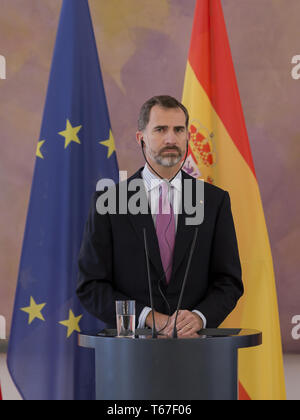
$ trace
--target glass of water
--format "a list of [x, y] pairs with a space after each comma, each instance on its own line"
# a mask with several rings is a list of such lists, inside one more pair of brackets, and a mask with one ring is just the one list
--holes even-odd
[[117, 330], [117, 337], [130, 337], [134, 338], [135, 334], [135, 301], [131, 300], [126, 301], [116, 301], [116, 308]]

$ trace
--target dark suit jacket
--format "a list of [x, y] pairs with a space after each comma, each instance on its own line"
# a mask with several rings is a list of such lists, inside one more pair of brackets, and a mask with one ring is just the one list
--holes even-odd
[[[136, 314], [137, 320], [143, 308], [150, 305], [149, 293], [143, 235], [143, 228], [146, 228], [149, 248], [150, 266], [155, 311], [168, 314], [167, 306], [159, 291], [159, 281], [169, 304], [172, 315], [176, 309], [182, 283], [196, 226], [185, 225], [185, 211], [178, 215], [178, 220], [171, 280], [168, 286], [165, 280], [155, 228], [150, 210], [148, 215], [116, 214], [99, 215], [96, 210], [96, 202], [101, 193], [97, 192], [93, 198], [79, 257], [79, 273], [77, 294], [84, 307], [92, 314], [104, 322], [108, 328], [116, 328], [115, 311], [115, 301], [132, 299], [136, 301]], [[241, 269], [234, 225], [231, 211], [229, 194], [221, 189], [205, 182], [204, 189], [204, 221], [200, 225], [194, 254], [192, 259], [181, 309], [198, 310], [203, 313], [207, 320], [207, 327], [217, 327], [235, 307], [238, 300], [243, 293], [243, 286], [241, 278]], [[125, 182], [141, 177], [142, 168]], [[192, 179], [193, 187], [197, 181], [182, 171], [182, 179]], [[128, 192], [128, 200], [134, 192]], [[119, 184], [116, 189], [118, 193]]]

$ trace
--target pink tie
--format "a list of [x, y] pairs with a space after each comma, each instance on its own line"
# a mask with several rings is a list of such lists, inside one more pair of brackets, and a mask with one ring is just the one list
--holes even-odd
[[[156, 231], [159, 244], [160, 252], [162, 263], [166, 277], [167, 284], [169, 282], [171, 277], [172, 271], [173, 254], [174, 250], [175, 238], [175, 221], [173, 209], [170, 203], [168, 196], [169, 185], [165, 181], [160, 185], [160, 189], [159, 208], [158, 213], [156, 217]], [[170, 186], [170, 191], [174, 187]]]

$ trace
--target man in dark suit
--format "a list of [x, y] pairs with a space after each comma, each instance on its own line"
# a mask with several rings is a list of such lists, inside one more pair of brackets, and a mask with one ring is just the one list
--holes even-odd
[[[143, 229], [146, 228], [148, 244], [156, 327], [169, 336], [173, 331], [175, 312], [196, 228], [198, 233], [181, 307], [177, 321], [178, 337], [192, 335], [204, 327], [218, 327], [232, 310], [243, 293], [240, 260], [228, 192], [207, 183], [203, 184], [204, 196], [200, 201], [196, 193], [200, 182], [181, 170], [182, 162], [187, 150], [189, 135], [188, 130], [189, 116], [184, 106], [175, 99], [167, 96], [158, 96], [147, 101], [141, 109], [136, 137], [143, 150], [147, 164], [126, 181], [117, 185], [114, 190], [117, 198], [117, 209], [119, 209], [120, 189], [125, 187], [128, 204], [134, 193], [131, 187], [133, 181], [140, 181], [140, 197], [145, 198], [148, 205], [146, 214], [131, 214], [129, 205], [127, 215], [123, 211], [99, 212], [99, 199], [104, 192], [97, 192], [94, 196], [82, 243], [79, 259], [79, 275], [77, 291], [78, 297], [87, 310], [106, 323], [107, 327], [115, 328], [115, 300], [136, 300], [137, 323], [139, 327], [152, 326], [152, 314], [150, 306], [147, 270], [144, 246]], [[186, 206], [184, 202], [187, 198], [195, 203], [195, 208], [203, 207], [205, 218], [196, 224], [187, 224]], [[185, 194], [187, 181], [192, 185], [192, 194]], [[168, 211], [162, 211], [163, 205]]]

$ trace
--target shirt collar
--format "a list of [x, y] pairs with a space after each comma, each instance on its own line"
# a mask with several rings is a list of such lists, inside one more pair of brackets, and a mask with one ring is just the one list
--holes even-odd
[[[145, 183], [145, 187], [148, 192], [159, 186], [164, 181], [153, 173], [150, 170], [147, 163], [146, 164], [142, 172], [142, 176]], [[181, 171], [179, 171], [175, 178], [171, 181], [171, 184], [176, 190], [181, 191], [182, 187], [182, 176]]]

